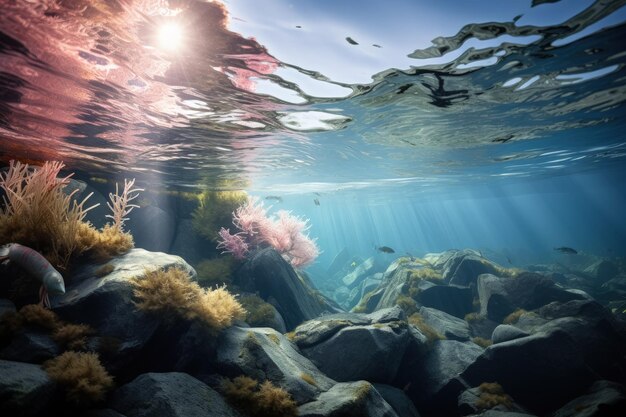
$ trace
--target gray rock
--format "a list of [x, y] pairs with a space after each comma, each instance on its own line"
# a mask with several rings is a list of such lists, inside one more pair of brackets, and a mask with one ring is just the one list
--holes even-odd
[[127, 224], [127, 228], [132, 232], [136, 247], [150, 251], [161, 252], [169, 252], [174, 239], [174, 235], [176, 230], [176, 220], [173, 214], [159, 207], [150, 205], [134, 211]]
[[237, 417], [241, 415], [232, 409], [218, 393], [200, 381], [187, 374], [171, 372], [173, 373], [151, 373], [143, 374], [114, 392], [110, 404], [113, 409], [128, 417], [144, 417], [153, 416], [171, 417], [206, 416]]
[[406, 395], [404, 391], [392, 386], [384, 384], [373, 384], [376, 389], [383, 398], [393, 409], [400, 417], [421, 417], [414, 405]]
[[363, 379], [374, 382], [389, 383], [394, 379], [405, 351], [410, 342], [410, 332], [403, 311], [398, 307], [382, 310], [368, 315], [356, 314], [341, 314], [321, 317], [315, 320], [305, 323], [297, 328], [293, 339], [306, 357], [310, 359], [328, 376], [339, 381], [350, 381]]
[[477, 386], [486, 381], [497, 381], [512, 398], [523, 407], [536, 414], [543, 415], [553, 411], [564, 403], [581, 394], [593, 381], [595, 377], [586, 365], [581, 353], [570, 336], [560, 329], [555, 331], [536, 333], [530, 336], [492, 345], [460, 374], [459, 378], [452, 381], [441, 391], [441, 395], [434, 400], [443, 404], [457, 397], [465, 389], [463, 385]]
[[450, 340], [466, 341], [470, 339], [470, 328], [467, 322], [444, 312], [431, 308], [423, 307], [419, 309], [419, 313], [427, 324], [436, 330]]
[[354, 416], [365, 417], [398, 417], [398, 415], [386, 401], [382, 397], [371, 384], [365, 381], [356, 381], [358, 382], [340, 383], [336, 384], [329, 390], [319, 395], [317, 400], [310, 402], [299, 407], [299, 417], [350, 417]]
[[4, 416], [30, 416], [41, 415], [52, 399], [55, 389], [55, 385], [38, 365], [10, 361], [0, 360], [0, 414]]
[[619, 272], [619, 268], [611, 261], [604, 259], [595, 262], [584, 270], [584, 273], [589, 275], [593, 280], [594, 285], [600, 285], [608, 281], [617, 276]]
[[340, 272], [343, 267], [349, 263], [351, 256], [347, 248], [344, 247], [334, 258], [327, 270], [327, 276], [331, 277]]
[[11, 301], [7, 299], [0, 299], [0, 316], [4, 314], [5, 313], [14, 312], [12, 313], [16, 312], [16, 308], [14, 303]]
[[431, 285], [426, 288], [422, 289], [417, 296], [417, 301], [423, 306], [437, 309], [445, 312], [459, 318], [462, 318], [473, 310], [472, 300], [473, 296], [470, 288], [451, 285]]
[[478, 276], [482, 274], [497, 274], [499, 270], [497, 266], [481, 256], [477, 251], [467, 250], [458, 251], [447, 260], [443, 267], [443, 275], [444, 281], [452, 285], [465, 286], [470, 286], [475, 285]]
[[338, 304], [346, 306], [349, 302], [350, 304], [350, 299], [352, 292], [351, 290], [344, 286], [339, 286], [341, 287], [336, 288], [334, 292], [333, 293], [333, 298]]
[[[409, 390], [409, 396], [421, 411], [421, 405], [427, 410], [435, 408], [440, 404], [432, 404], [433, 400], [438, 393], [477, 359], [483, 352], [482, 348], [472, 343], [467, 343], [451, 340], [438, 340], [433, 344], [432, 348], [412, 370], [413, 377]], [[448, 399], [447, 405], [456, 409], [456, 399], [461, 390]], [[446, 415], [442, 413], [437, 415]]]
[[369, 275], [373, 275], [373, 270], [376, 266], [374, 257], [370, 257], [362, 263], [356, 266], [354, 270], [341, 279], [344, 285], [351, 289], [359, 284]]
[[81, 415], [84, 417], [127, 417], [111, 409], [98, 409], [96, 410], [90, 410]]
[[15, 334], [8, 345], [0, 351], [0, 358], [12, 361], [32, 363], [42, 363], [47, 360], [57, 356], [61, 353], [60, 349], [57, 344], [53, 341], [49, 333], [31, 329], [22, 329]]
[[114, 372], [130, 370], [139, 363], [136, 359], [137, 353], [143, 350], [154, 335], [163, 319], [155, 314], [148, 314], [138, 311], [133, 301], [133, 289], [131, 279], [145, 274], [146, 269], [151, 270], [159, 268], [178, 267], [188, 271], [194, 277], [196, 272], [180, 257], [157, 252], [151, 252], [141, 249], [133, 249], [124, 255], [107, 262], [114, 267], [114, 271], [103, 277], [96, 277], [96, 271], [102, 266], [98, 265], [86, 265], [78, 268], [69, 282], [64, 295], [53, 297], [52, 304], [54, 311], [64, 320], [75, 323], [83, 323], [92, 327], [98, 335], [117, 341], [118, 347], [116, 354], [112, 356], [109, 364]]
[[509, 299], [508, 294], [504, 285], [504, 279], [491, 274], [483, 274], [478, 277], [477, 284], [477, 288], [480, 304], [480, 314], [485, 317], [497, 322], [501, 322], [504, 318], [515, 310], [515, 306]]
[[626, 408], [626, 397], [623, 386], [606, 380], [595, 381], [586, 395], [582, 396], [571, 401], [562, 407], [553, 414], [553, 417], [622, 417]]
[[530, 334], [514, 326], [510, 325], [503, 324], [496, 327], [493, 332], [491, 339], [494, 344], [525, 337]]
[[488, 410], [480, 414], [474, 414], [467, 417], [535, 417], [537, 416], [525, 413], [497, 410]]
[[[482, 393], [482, 391], [479, 386], [465, 390], [459, 397], [458, 402], [459, 413], [463, 416], [480, 413], [481, 409], [478, 402]], [[521, 408], [518, 404], [514, 403], [512, 398], [509, 400], [511, 401], [510, 405], [499, 404], [493, 407], [489, 410], [481, 410], [484, 411], [494, 411], [501, 412], [503, 416], [508, 416], [509, 413], [515, 415], [521, 413], [525, 413], [525, 410]], [[528, 414], [520, 414], [524, 416]]]
[[[215, 364], [206, 364], [210, 367], [215, 366], [224, 376], [235, 377], [242, 374], [261, 381], [268, 380], [288, 391], [298, 404], [313, 400], [320, 392], [330, 388], [335, 383], [319, 371], [311, 361], [296, 351], [288, 339], [270, 328], [241, 328], [236, 326], [225, 330], [218, 336]], [[305, 375], [312, 377], [317, 385], [312, 385], [303, 379]]]
[[284, 319], [287, 330], [291, 330], [304, 321], [312, 319], [326, 313], [333, 313], [338, 310], [333, 306], [296, 274], [293, 268], [272, 247], [256, 252], [238, 271], [235, 282], [245, 292], [258, 293], [260, 297], [274, 305]]

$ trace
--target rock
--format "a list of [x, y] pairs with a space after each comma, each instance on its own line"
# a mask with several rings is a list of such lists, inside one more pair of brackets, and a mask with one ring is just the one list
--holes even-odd
[[319, 395], [317, 400], [310, 402], [299, 407], [299, 417], [350, 417], [354, 416], [365, 417], [398, 417], [398, 415], [376, 390], [371, 384], [365, 381], [356, 381], [358, 382], [340, 383], [336, 384], [329, 390]]
[[445, 312], [459, 318], [462, 318], [473, 310], [472, 302], [473, 296], [470, 288], [451, 285], [433, 285], [421, 290], [417, 297], [417, 301], [423, 306], [437, 309]]
[[135, 244], [135, 247], [157, 252], [169, 252], [174, 239], [176, 228], [176, 220], [173, 214], [164, 210], [157, 206], [150, 205], [134, 211], [127, 225], [128, 229], [132, 232]]
[[466, 249], [457, 252], [448, 259], [443, 266], [443, 277], [445, 282], [454, 285], [464, 286], [466, 287], [475, 285], [479, 275], [484, 274], [492, 274], [497, 275], [499, 271], [498, 267], [483, 257], [475, 251]]
[[[310, 360], [300, 354], [284, 336], [269, 328], [241, 328], [236, 326], [225, 330], [219, 335], [217, 343], [215, 363], [205, 363], [206, 370], [198, 369], [194, 370], [200, 373], [218, 369], [221, 374], [233, 378], [240, 375], [245, 375], [260, 381], [268, 380], [289, 392], [298, 404], [313, 400], [322, 391], [329, 389], [335, 382], [320, 372]], [[313, 379], [317, 385], [311, 384], [305, 380], [307, 376]]]
[[[73, 276], [69, 281], [64, 295], [53, 297], [52, 306], [61, 319], [73, 323], [83, 323], [92, 327], [97, 335], [115, 341], [117, 348], [108, 364], [114, 373], [122, 372], [131, 377], [135, 375], [135, 367], [146, 365], [145, 361], [136, 361], [137, 354], [146, 348], [147, 344], [155, 335], [163, 317], [155, 314], [148, 314], [138, 311], [133, 301], [131, 278], [143, 275], [147, 269], [178, 267], [188, 271], [194, 277], [196, 272], [180, 257], [157, 252], [151, 252], [141, 249], [133, 249], [127, 253], [108, 262], [115, 270], [100, 279], [95, 273], [102, 265], [85, 265], [77, 268]], [[164, 346], [158, 346], [159, 350], [164, 351]]]
[[55, 389], [55, 384], [51, 381], [46, 373], [38, 365], [2, 360], [0, 360], [0, 415], [7, 416], [37, 416], [42, 414], [52, 399]]
[[[475, 387], [466, 390], [458, 397], [458, 405], [459, 413], [464, 416], [481, 412], [481, 408], [478, 403], [480, 397], [483, 392], [480, 387]], [[502, 404], [496, 405], [487, 411], [496, 411], [504, 413], [503, 416], [508, 416], [509, 413], [516, 414], [526, 412], [519, 405], [513, 402], [512, 398], [510, 405], [506, 405]], [[527, 415], [526, 413], [521, 415]]]
[[294, 340], [304, 355], [317, 365], [319, 369], [331, 378], [341, 382], [363, 379], [373, 382], [390, 383], [395, 377], [410, 339], [410, 333], [402, 310], [397, 307], [376, 312], [369, 315], [343, 315], [323, 316], [309, 323], [304, 324], [296, 329]]
[[375, 261], [374, 257], [370, 257], [362, 263], [356, 266], [353, 271], [352, 271], [341, 279], [344, 285], [351, 289], [361, 283], [368, 275], [372, 275], [375, 267]]
[[173, 372], [171, 373], [151, 373], [143, 374], [114, 392], [110, 404], [112, 408], [127, 417], [146, 417], [150, 416], [169, 417], [208, 416], [238, 417], [241, 415], [232, 409], [218, 393], [200, 381], [187, 374]]
[[595, 262], [589, 266], [584, 270], [584, 273], [590, 276], [593, 280], [593, 285], [600, 285], [610, 280], [619, 274], [619, 270], [618, 266], [611, 261], [604, 259]]
[[622, 380], [626, 379], [626, 360], [623, 355], [626, 350], [626, 337], [620, 324], [616, 322], [611, 313], [596, 302], [584, 300], [585, 301], [571, 301], [567, 303], [554, 303], [537, 311], [545, 317], [557, 317], [567, 313], [571, 316], [555, 318], [536, 330], [545, 332], [562, 331], [572, 338], [582, 355], [587, 366], [606, 379]]
[[491, 339], [494, 344], [525, 337], [530, 334], [516, 327], [511, 325], [501, 324], [494, 329]]
[[531, 414], [514, 412], [497, 410], [488, 410], [480, 414], [473, 414], [467, 417], [537, 417]]
[[316, 292], [298, 276], [292, 267], [273, 248], [266, 248], [257, 252], [241, 266], [235, 279], [235, 283], [246, 292], [258, 293], [261, 298], [274, 305], [285, 321], [287, 330], [291, 330], [304, 321], [312, 319], [326, 313], [336, 312], [336, 308], [331, 305], [323, 296]]
[[327, 270], [327, 276], [331, 277], [338, 273], [350, 262], [351, 256], [347, 248], [344, 247], [340, 252], [336, 254]]
[[440, 391], [469, 366], [484, 352], [478, 345], [451, 340], [439, 340], [433, 343], [432, 349], [412, 368], [412, 378], [409, 390], [409, 396], [421, 411], [423, 406], [425, 410], [437, 410], [433, 415], [448, 415], [444, 413], [438, 413], [438, 407], [442, 405], [452, 407], [452, 411], [456, 410], [456, 399], [460, 391], [456, 392], [442, 404], [433, 403], [433, 399]]
[[194, 229], [191, 219], [180, 219], [176, 225], [175, 235], [171, 246], [168, 253], [179, 256], [192, 265], [196, 265], [215, 251], [216, 244], [200, 236]]
[[11, 301], [7, 299], [0, 299], [0, 316], [4, 314], [5, 313], [12, 312], [16, 312], [16, 308], [14, 303]]
[[582, 295], [570, 292], [556, 286], [554, 282], [537, 273], [524, 272], [513, 278], [500, 278], [489, 274], [481, 275], [478, 280], [478, 293], [481, 306], [481, 314], [495, 321], [500, 322], [509, 314], [518, 308], [533, 310], [543, 306], [553, 301], [559, 301], [563, 302], [586, 298]]
[[444, 312], [431, 308], [423, 307], [419, 309], [419, 314], [423, 317], [424, 322], [436, 330], [450, 340], [466, 341], [470, 339], [470, 328], [467, 322]]
[[375, 388], [383, 398], [393, 409], [399, 417], [420, 417], [420, 416], [414, 405], [402, 390], [392, 386], [384, 384], [373, 384]]
[[497, 381], [510, 396], [523, 407], [538, 415], [545, 415], [575, 397], [582, 394], [593, 381], [595, 377], [586, 365], [581, 353], [570, 336], [561, 330], [541, 332], [522, 338], [496, 344], [489, 347], [454, 380], [449, 383], [435, 400], [443, 404], [457, 397], [464, 389], [465, 384], [477, 386], [484, 382]]
[[626, 408], [626, 397], [623, 386], [606, 380], [595, 381], [586, 395], [582, 396], [571, 401], [562, 407], [553, 414], [553, 417], [622, 417]]
[[352, 291], [350, 291], [347, 287], [343, 286], [339, 286], [341, 287], [336, 288], [334, 292], [333, 293], [333, 298], [337, 303], [341, 305], [345, 305], [349, 303], [349, 300], [351, 296]]
[[111, 409], [98, 409], [96, 410], [90, 410], [81, 415], [84, 417], [127, 417]]
[[31, 329], [20, 329], [13, 337], [8, 345], [0, 350], [0, 358], [7, 360], [14, 361], [32, 363], [42, 363], [47, 360], [57, 356], [61, 353], [59, 346], [55, 343], [47, 332]]

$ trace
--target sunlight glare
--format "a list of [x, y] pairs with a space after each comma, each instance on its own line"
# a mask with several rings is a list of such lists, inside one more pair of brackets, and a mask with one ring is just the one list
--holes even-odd
[[164, 49], [169, 51], [173, 51], [177, 50], [182, 46], [183, 36], [183, 32], [180, 26], [174, 23], [169, 23], [164, 25], [159, 29], [158, 38], [159, 43], [160, 47]]

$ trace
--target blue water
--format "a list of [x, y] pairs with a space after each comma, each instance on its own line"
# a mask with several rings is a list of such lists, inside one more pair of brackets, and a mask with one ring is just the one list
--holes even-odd
[[[41, 2], [0, 2], [0, 159], [40, 163], [46, 160], [62, 160], [82, 177], [113, 181], [136, 176], [145, 189], [201, 191], [204, 178], [226, 180], [256, 196], [280, 195], [284, 201], [273, 206], [307, 217], [323, 254], [309, 271], [320, 276], [336, 254], [345, 248], [362, 259], [374, 255], [386, 261], [407, 253], [417, 256], [453, 248], [474, 247], [504, 264], [519, 265], [560, 260], [553, 247], [568, 246], [600, 256], [626, 255], [626, 193], [624, 188], [626, 145], [626, 51], [622, 45], [626, 32], [625, 1], [498, 2], [421, 4], [409, 0], [395, 3], [310, 1], [262, 3], [237, 0], [221, 3], [185, 2]], [[159, 34], [170, 23], [181, 28], [181, 43], [172, 45], [177, 33]], [[396, 250], [391, 256], [375, 250], [384, 244]]]

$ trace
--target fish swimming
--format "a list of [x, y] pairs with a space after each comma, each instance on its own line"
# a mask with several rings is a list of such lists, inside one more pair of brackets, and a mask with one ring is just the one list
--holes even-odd
[[380, 246], [382, 247], [377, 247], [376, 249], [381, 252], [391, 254], [391, 253], [395, 253], [395, 250], [390, 247], [386, 246]]
[[38, 252], [26, 246], [15, 243], [11, 243], [0, 247], [0, 261], [8, 260], [15, 263], [43, 283], [40, 289], [40, 303], [46, 307], [50, 308], [49, 294], [57, 295], [65, 293], [65, 287], [62, 275], [49, 263], [47, 259]]
[[318, 206], [320, 205], [319, 199], [317, 198], [316, 198], [313, 200], [315, 205]]
[[578, 250], [577, 252], [575, 249], [568, 247], [557, 247], [559, 248], [554, 248], [555, 251], [558, 251], [565, 254], [569, 254], [573, 255], [578, 254]]
[[265, 197], [265, 200], [274, 200], [280, 203], [284, 202], [283, 201], [282, 197], [278, 196], [270, 195]]

